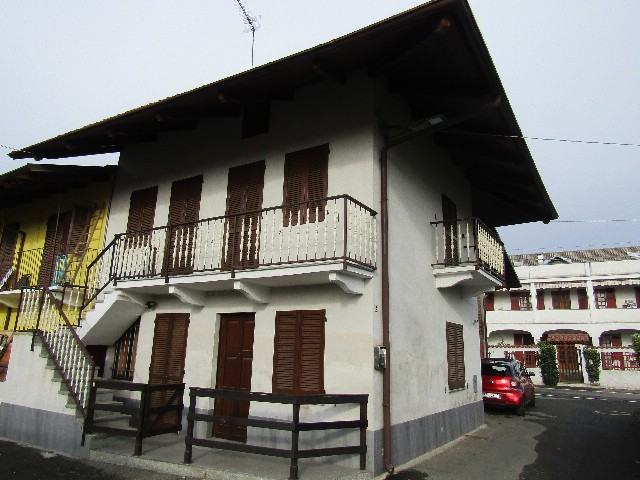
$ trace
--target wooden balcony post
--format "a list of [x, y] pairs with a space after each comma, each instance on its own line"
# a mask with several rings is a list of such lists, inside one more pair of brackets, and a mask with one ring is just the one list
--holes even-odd
[[365, 400], [360, 403], [360, 450], [360, 470], [366, 470], [366, 453], [367, 449], [366, 442], [367, 418], [367, 400]]
[[148, 409], [148, 405], [150, 397], [149, 386], [147, 383], [141, 391], [141, 396], [138, 423], [135, 444], [134, 452], [134, 456], [140, 456], [142, 453], [142, 443], [145, 433], [145, 425]]
[[85, 438], [86, 434], [92, 433], [92, 428], [95, 409], [96, 398], [97, 390], [97, 386], [92, 374], [92, 381], [90, 386], [89, 395], [89, 399], [86, 412], [83, 428], [81, 445], [84, 446], [85, 442]]
[[299, 439], [299, 420], [300, 404], [296, 398], [293, 404], [292, 438], [291, 439], [290, 470], [289, 480], [298, 480], [298, 461]]
[[185, 441], [184, 463], [189, 464], [192, 462], [192, 442], [194, 434], [194, 430], [196, 407], [196, 395], [190, 388], [190, 402], [187, 419], [188, 420]]

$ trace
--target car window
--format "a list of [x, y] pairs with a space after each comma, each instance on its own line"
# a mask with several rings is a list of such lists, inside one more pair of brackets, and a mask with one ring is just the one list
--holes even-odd
[[512, 375], [511, 368], [508, 364], [492, 363], [483, 363], [481, 369], [481, 374], [486, 376], [490, 376], [509, 377]]

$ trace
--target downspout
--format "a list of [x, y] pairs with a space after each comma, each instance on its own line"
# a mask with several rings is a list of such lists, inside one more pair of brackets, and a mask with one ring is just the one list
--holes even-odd
[[388, 196], [388, 152], [392, 148], [422, 135], [447, 127], [451, 122], [440, 116], [436, 116], [429, 119], [420, 127], [392, 138], [386, 138], [380, 152], [381, 203], [380, 207], [381, 217], [381, 249], [382, 253], [381, 268], [382, 297], [381, 301], [382, 307], [382, 345], [386, 351], [386, 367], [382, 370], [383, 376], [383, 452], [384, 470], [392, 474], [395, 468], [392, 456], [391, 427], [391, 388], [390, 367], [391, 363], [390, 332], [390, 317], [389, 260]]

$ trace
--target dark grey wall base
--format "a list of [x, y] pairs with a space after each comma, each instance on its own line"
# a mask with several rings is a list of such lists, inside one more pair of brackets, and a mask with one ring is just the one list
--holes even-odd
[[[453, 440], [479, 427], [484, 424], [484, 414], [483, 401], [473, 403], [392, 426], [393, 464], [398, 465], [405, 463]], [[370, 455], [373, 451], [374, 474], [378, 474], [384, 471], [382, 451], [383, 443], [383, 430], [377, 430], [367, 438]]]
[[56, 451], [76, 457], [88, 457], [89, 453], [88, 443], [81, 447], [82, 431], [82, 422], [72, 414], [65, 414], [31, 408], [14, 404], [0, 403], [0, 437], [21, 442]]

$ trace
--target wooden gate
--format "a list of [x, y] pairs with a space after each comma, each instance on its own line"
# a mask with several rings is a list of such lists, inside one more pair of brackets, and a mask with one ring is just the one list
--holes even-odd
[[580, 353], [575, 344], [564, 343], [556, 344], [558, 361], [559, 377], [561, 382], [572, 382], [579, 383], [583, 382], [582, 365], [580, 357]]

